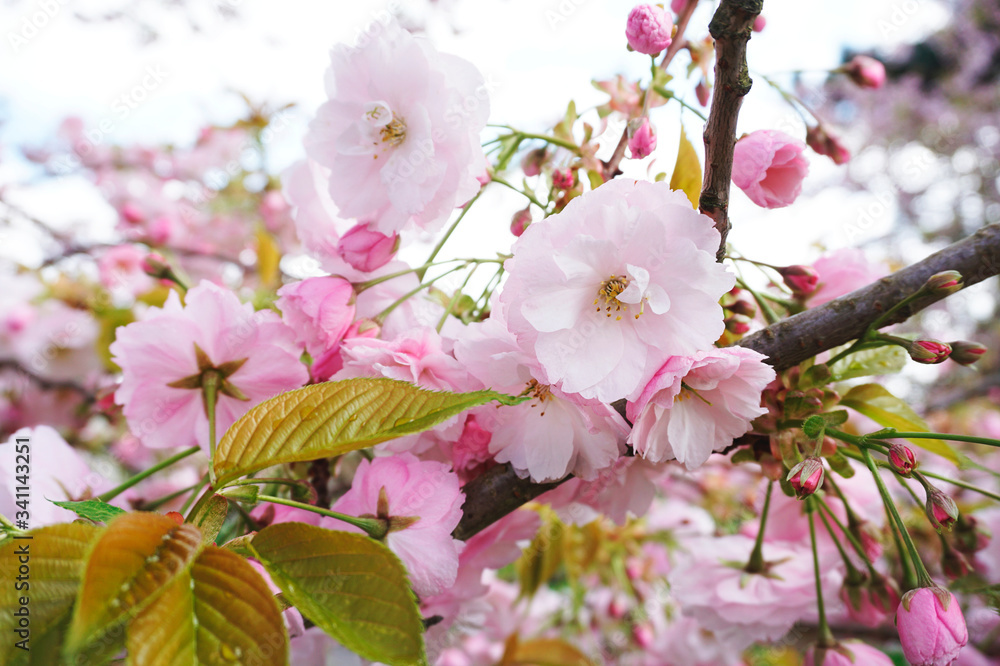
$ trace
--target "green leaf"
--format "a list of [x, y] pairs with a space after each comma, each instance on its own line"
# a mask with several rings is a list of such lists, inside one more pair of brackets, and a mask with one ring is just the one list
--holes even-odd
[[263, 578], [242, 557], [212, 546], [202, 551], [189, 570], [175, 577], [157, 598], [132, 620], [127, 629], [128, 664], [136, 666], [199, 666], [203, 664], [220, 664], [255, 663], [282, 666], [288, 664], [288, 638], [279, 607]]
[[201, 507], [198, 513], [189, 517], [187, 521], [195, 526], [201, 531], [203, 544], [214, 543], [221, 530], [229, 512], [229, 501], [223, 496], [216, 494], [204, 504]]
[[[895, 428], [900, 431], [921, 432], [931, 432], [925, 421], [918, 415], [903, 401], [878, 384], [865, 384], [852, 388], [840, 401], [841, 405], [852, 409], [870, 418], [882, 426]], [[959, 455], [946, 441], [933, 439], [910, 439], [912, 444], [945, 458], [956, 464], [959, 464]]]
[[[863, 350], [849, 355], [830, 366], [831, 376], [828, 382], [837, 382], [855, 378], [876, 375], [884, 375], [897, 373], [904, 368], [908, 360], [908, 356], [905, 350], [897, 345], [889, 345], [873, 349]], [[836, 350], [830, 352], [835, 354]]]
[[694, 208], [698, 209], [700, 195], [702, 183], [702, 174], [700, 161], [694, 147], [688, 139], [682, 125], [680, 136], [680, 143], [676, 162], [670, 182], [670, 188], [674, 190], [682, 190], [686, 195]]
[[560, 638], [537, 638], [529, 641], [521, 642], [515, 632], [507, 641], [504, 654], [498, 666], [593, 666], [593, 662], [583, 653], [569, 643]]
[[568, 105], [563, 118], [553, 129], [553, 136], [560, 139], [571, 142], [575, 142], [573, 135], [573, 126], [579, 117], [576, 110], [575, 101], [571, 100]]
[[[0, 589], [0, 662], [11, 666], [23, 664], [47, 666], [58, 663], [59, 651], [80, 583], [87, 550], [104, 528], [81, 523], [69, 523], [40, 528], [23, 535], [31, 538], [7, 538], [0, 547], [0, 569], [3, 573], [3, 584]], [[14, 632], [18, 629], [18, 617], [13, 614], [21, 608], [21, 596], [29, 599], [30, 634], [28, 644], [30, 651], [20, 650], [14, 644], [23, 638]], [[27, 580], [18, 581], [20, 561], [26, 547], [29, 571]], [[16, 587], [19, 582], [31, 586], [20, 590]]]
[[160, 514], [133, 512], [112, 519], [96, 541], [88, 557], [64, 650], [71, 661], [83, 650], [94, 644], [110, 644], [121, 634], [122, 625], [144, 609], [176, 577], [186, 572], [201, 546], [202, 537], [198, 529], [190, 524], [179, 525], [169, 518]]
[[93, 498], [92, 500], [72, 501], [60, 501], [48, 500], [52, 503], [58, 506], [72, 511], [84, 518], [97, 522], [107, 522], [111, 519], [119, 515], [126, 513], [126, 511], [118, 507]]
[[403, 564], [384, 544], [361, 535], [334, 531], [301, 523], [280, 523], [265, 528], [253, 538], [251, 545], [274, 582], [301, 613], [346, 647], [367, 659], [392, 665], [425, 664], [421, 616]]
[[517, 404], [525, 400], [487, 390], [468, 393], [456, 393], [429, 391], [404, 382], [383, 378], [358, 378], [313, 385], [277, 396], [254, 407], [232, 425], [218, 444], [213, 464], [218, 482], [222, 485], [243, 475], [274, 465], [335, 456], [401, 436], [426, 430], [468, 409], [493, 401], [506, 405]]

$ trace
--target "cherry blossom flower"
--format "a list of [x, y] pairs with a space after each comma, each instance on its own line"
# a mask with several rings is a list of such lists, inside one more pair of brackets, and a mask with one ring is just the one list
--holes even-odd
[[413, 383], [426, 388], [453, 391], [469, 385], [468, 373], [455, 358], [443, 350], [441, 337], [433, 328], [421, 327], [389, 340], [374, 338], [353, 338], [345, 341], [341, 351], [344, 361], [344, 367], [336, 379], [364, 376], [381, 376]]
[[811, 265], [819, 275], [818, 287], [808, 300], [810, 306], [817, 306], [840, 297], [869, 284], [886, 275], [885, 267], [869, 262], [862, 251], [856, 248], [843, 248], [830, 253], [817, 260]]
[[478, 137], [488, 118], [489, 102], [484, 80], [474, 66], [460, 58], [440, 53], [427, 41], [413, 36], [394, 23], [387, 24], [377, 37], [356, 48], [333, 50], [325, 84], [329, 100], [320, 107], [305, 139], [308, 156], [331, 170], [328, 186], [330, 195], [343, 216], [369, 223], [372, 229], [388, 236], [411, 224], [430, 230], [436, 229], [456, 206], [462, 205], [480, 189], [478, 178], [486, 161]]
[[757, 205], [766, 208], [780, 208], [792, 204], [801, 192], [803, 180], [808, 172], [808, 162], [801, 154], [807, 145], [779, 130], [758, 130], [743, 137], [736, 144], [733, 158], [732, 181]]
[[[98, 322], [90, 312], [70, 307], [57, 300], [47, 300], [32, 311], [30, 315], [19, 321], [15, 319], [18, 334], [13, 341], [15, 356], [23, 366], [40, 376], [57, 381], [74, 381], [87, 383], [103, 368], [96, 350], [100, 330]], [[23, 308], [20, 313], [29, 315]]]
[[630, 132], [628, 146], [632, 159], [639, 159], [645, 158], [655, 150], [657, 143], [657, 139], [655, 128], [650, 121], [648, 117], [643, 117], [637, 128]]
[[947, 666], [955, 660], [961, 650], [968, 642], [968, 632], [963, 614], [959, 603], [950, 592], [941, 588], [924, 588], [909, 591], [903, 597], [896, 615], [896, 623], [904, 655], [913, 666]]
[[153, 285], [153, 280], [143, 271], [143, 261], [148, 252], [128, 243], [111, 248], [98, 259], [98, 268], [101, 281], [106, 288], [118, 291], [124, 291], [132, 295], [138, 295], [150, 290]]
[[236, 419], [255, 405], [279, 393], [302, 386], [308, 379], [308, 372], [299, 360], [302, 348], [295, 344], [295, 334], [272, 310], [255, 312], [251, 304], [242, 304], [234, 293], [205, 281], [188, 291], [183, 307], [176, 292], [171, 292], [163, 308], [151, 308], [141, 320], [117, 329], [115, 342], [110, 346], [114, 362], [122, 369], [123, 381], [115, 393], [115, 402], [122, 406], [131, 431], [147, 445], [154, 448], [185, 447], [197, 444], [207, 451], [209, 442], [208, 423], [200, 382], [202, 374], [213, 369], [221, 379], [216, 410], [216, 434], [219, 438]]
[[815, 663], [819, 666], [893, 666], [894, 662], [883, 652], [858, 640], [840, 642], [836, 647], [825, 650], [821, 662], [813, 662], [817, 651], [814, 647], [807, 652], [804, 663], [809, 664]]
[[512, 394], [527, 393], [532, 399], [519, 405], [501, 408], [487, 407], [476, 411], [477, 421], [492, 433], [488, 448], [498, 462], [509, 462], [519, 474], [540, 482], [560, 479], [570, 473], [589, 479], [593, 479], [598, 470], [610, 466], [620, 454], [628, 428], [618, 413], [602, 402], [567, 393], [558, 386], [547, 383], [545, 373], [535, 358], [521, 347], [504, 325], [502, 305], [494, 308], [492, 316], [484, 322], [470, 325], [455, 345], [455, 356], [483, 386]]
[[[106, 477], [92, 470], [89, 464], [52, 427], [42, 425], [32, 428], [22, 428], [13, 433], [7, 442], [0, 446], [0, 471], [3, 475], [4, 483], [0, 485], [0, 513], [13, 521], [21, 509], [16, 502], [25, 498], [17, 496], [18, 487], [27, 487], [29, 499], [27, 524], [32, 528], [64, 522], [69, 522], [77, 518], [74, 512], [57, 506], [48, 500], [62, 501], [88, 498], [112, 488], [114, 484]], [[19, 438], [26, 439], [30, 445], [30, 475], [25, 484], [17, 480], [24, 472], [18, 469], [17, 448]]]
[[626, 35], [629, 45], [633, 50], [644, 54], [655, 55], [667, 48], [672, 42], [673, 23], [670, 16], [661, 6], [646, 4], [642, 4], [633, 8], [629, 14], [626, 29]]
[[693, 210], [684, 192], [670, 190], [668, 184], [615, 180], [572, 200], [563, 212], [531, 225], [513, 245], [513, 258], [506, 262], [509, 278], [499, 298], [507, 310], [508, 326], [522, 348], [533, 353], [547, 376], [546, 384], [559, 384], [562, 391], [609, 403], [638, 392], [669, 356], [691, 354], [712, 345], [725, 330], [719, 298], [733, 286], [735, 278], [714, 260], [720, 238], [710, 219]]
[[296, 334], [296, 341], [305, 347], [316, 363], [322, 365], [325, 359], [339, 350], [341, 342], [354, 322], [355, 310], [355, 294], [352, 284], [338, 276], [310, 278], [283, 286], [278, 291], [277, 307], [282, 311], [283, 319]]
[[[462, 517], [461, 507], [465, 498], [460, 489], [458, 478], [444, 463], [419, 460], [410, 453], [362, 461], [355, 474], [351, 489], [337, 500], [331, 510], [355, 516], [370, 515], [389, 520], [389, 530], [384, 542], [406, 564], [414, 591], [421, 596], [432, 596], [454, 585], [457, 576], [459, 556], [464, 544], [450, 536]], [[348, 531], [359, 530], [334, 519], [323, 519], [321, 526]]]
[[761, 392], [775, 378], [775, 372], [763, 362], [765, 357], [757, 352], [739, 346], [699, 352], [689, 357], [671, 357], [648, 383], [637, 400], [628, 404], [627, 413], [634, 426], [628, 440], [638, 454], [654, 461], [676, 459], [691, 470], [704, 463], [712, 453], [730, 445], [734, 439], [748, 431], [752, 420], [768, 411], [760, 405]]

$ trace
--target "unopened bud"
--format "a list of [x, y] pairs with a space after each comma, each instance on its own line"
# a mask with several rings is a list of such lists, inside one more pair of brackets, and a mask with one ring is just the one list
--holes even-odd
[[924, 285], [924, 289], [935, 295], [948, 295], [959, 291], [963, 285], [963, 277], [958, 271], [948, 270], [932, 275]]
[[814, 494], [822, 485], [824, 474], [824, 468], [821, 460], [814, 456], [810, 456], [793, 467], [790, 471], [786, 479], [795, 491], [797, 497], [804, 498]]
[[710, 98], [710, 86], [704, 78], [696, 85], [695, 90], [696, 98], [701, 106], [703, 107], [707, 106]]
[[975, 342], [965, 341], [957, 341], [949, 344], [952, 350], [949, 358], [958, 363], [964, 365], [969, 365], [974, 363], [989, 350], [985, 346]]
[[576, 174], [571, 168], [567, 167], [560, 169], [556, 169], [553, 171], [552, 178], [553, 188], [561, 190], [570, 190], [574, 186]]
[[943, 572], [950, 578], [955, 579], [960, 578], [970, 573], [974, 569], [966, 556], [958, 551], [949, 544], [947, 540], [943, 540], [942, 545], [943, 549], [941, 562]]
[[531, 216], [529, 207], [519, 211], [518, 211], [513, 215], [510, 226], [510, 231], [515, 237], [519, 237], [532, 222]]
[[633, 8], [628, 16], [626, 30], [626, 36], [630, 49], [648, 55], [655, 55], [669, 47], [672, 41], [673, 27], [673, 21], [669, 14], [659, 5], [642, 4]]
[[926, 508], [927, 514], [935, 528], [939, 530], [943, 528], [950, 531], [952, 527], [957, 521], [959, 514], [957, 506], [952, 498], [936, 488], [931, 488], [928, 492]]
[[528, 152], [522, 160], [521, 165], [522, 170], [525, 176], [538, 176], [541, 172], [541, 168], [548, 159], [548, 151], [547, 147], [541, 147]]
[[656, 147], [657, 143], [657, 139], [654, 127], [647, 116], [629, 123], [628, 132], [628, 148], [633, 159], [641, 159], [646, 157], [651, 154]]
[[744, 299], [737, 299], [731, 304], [724, 307], [734, 314], [738, 314], [750, 318], [754, 317], [757, 311], [756, 306], [751, 302]]
[[818, 284], [819, 279], [819, 275], [812, 267], [800, 265], [793, 265], [778, 269], [786, 285], [791, 289], [794, 294], [801, 296], [806, 296], [814, 292]]
[[925, 364], [935, 364], [940, 363], [947, 359], [951, 352], [951, 347], [946, 343], [929, 339], [918, 339], [910, 343], [907, 347], [907, 351], [911, 359], [917, 362]]
[[849, 161], [851, 156], [849, 151], [843, 144], [838, 137], [830, 133], [821, 124], [813, 127], [808, 127], [806, 135], [806, 143], [813, 151], [820, 155], [824, 155], [830, 157], [836, 165], [841, 165]]
[[752, 31], [757, 33], [762, 32], [766, 25], [766, 20], [764, 16], [758, 15], [754, 21], [752, 27]]
[[750, 321], [746, 316], [735, 314], [724, 320], [726, 330], [737, 335], [745, 335], [750, 329]]
[[980, 525], [975, 516], [960, 514], [954, 532], [956, 549], [967, 554], [973, 554], [984, 549], [990, 544], [991, 532]]
[[885, 81], [886, 75], [884, 64], [878, 60], [869, 56], [857, 55], [841, 69], [854, 83], [863, 88], [869, 88], [876, 89], [881, 87]]
[[889, 461], [896, 472], [905, 476], [910, 474], [914, 468], [916, 463], [913, 451], [904, 445], [897, 443], [893, 443], [888, 454]]

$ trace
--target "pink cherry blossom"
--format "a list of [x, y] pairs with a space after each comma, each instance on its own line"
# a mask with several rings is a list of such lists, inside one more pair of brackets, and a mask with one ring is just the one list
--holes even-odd
[[816, 261], [812, 266], [819, 275], [818, 286], [807, 302], [812, 306], [817, 306], [865, 286], [886, 275], [887, 271], [884, 266], [869, 262], [861, 250], [854, 248], [843, 248], [828, 254]]
[[[19, 486], [27, 486], [29, 499], [27, 524], [31, 528], [71, 521], [77, 517], [74, 512], [57, 506], [48, 500], [62, 501], [88, 498], [112, 488], [115, 484], [105, 476], [94, 471], [77, 451], [72, 447], [52, 427], [41, 425], [33, 428], [21, 428], [12, 435], [6, 443], [0, 444], [0, 468], [4, 481], [0, 486], [0, 512], [13, 522], [22, 508], [15, 503], [25, 498], [17, 496]], [[28, 483], [17, 483], [18, 469], [17, 453], [25, 453], [15, 447], [27, 440], [28, 458], [31, 462]]]
[[452, 355], [443, 350], [441, 337], [433, 328], [421, 327], [389, 340], [373, 338], [352, 338], [345, 341], [341, 350], [344, 366], [336, 379], [364, 376], [382, 376], [413, 383], [426, 388], [452, 391], [461, 389], [469, 384], [468, 373]]
[[739, 346], [698, 352], [692, 357], [671, 356], [645, 387], [637, 400], [628, 404], [627, 413], [634, 426], [628, 440], [638, 455], [657, 461], [676, 459], [691, 470], [704, 463], [712, 453], [732, 444], [733, 439], [748, 431], [752, 420], [768, 411], [760, 405], [762, 389], [776, 377], [774, 371], [763, 362], [765, 357], [757, 352]]
[[[13, 349], [16, 357], [22, 366], [42, 377], [58, 381], [90, 382], [103, 367], [96, 348], [100, 331], [99, 324], [89, 311], [73, 308], [57, 300], [51, 299], [44, 302], [18, 323], [18, 332], [13, 341]], [[21, 309], [22, 314], [29, 314]]]
[[[414, 591], [421, 596], [433, 596], [454, 584], [458, 570], [458, 558], [464, 544], [450, 536], [462, 517], [461, 507], [465, 498], [459, 487], [458, 477], [443, 463], [419, 460], [408, 452], [398, 455], [362, 461], [356, 472], [351, 488], [333, 505], [332, 510], [354, 516], [379, 515], [380, 494], [385, 494], [388, 519], [416, 517], [420, 519], [387, 533], [385, 543], [406, 564]], [[351, 526], [332, 519], [323, 519], [323, 526], [335, 529], [346, 529]]]
[[283, 319], [296, 334], [296, 341], [304, 346], [314, 360], [319, 360], [329, 353], [338, 349], [343, 338], [354, 321], [355, 311], [355, 293], [351, 283], [339, 277], [327, 276], [307, 279], [285, 285], [278, 290], [277, 307], [281, 310]]
[[745, 136], [738, 141], [734, 150], [732, 180], [756, 205], [767, 208], [780, 208], [792, 204], [801, 192], [803, 180], [808, 172], [808, 161], [801, 155], [805, 147], [804, 143], [778, 130], [758, 130]]
[[633, 8], [629, 14], [626, 29], [626, 36], [630, 47], [637, 52], [650, 55], [655, 55], [667, 48], [671, 44], [672, 38], [673, 23], [670, 16], [661, 6], [646, 4], [642, 4]]
[[885, 65], [880, 61], [867, 55], [857, 55], [843, 67], [843, 70], [854, 83], [863, 88], [878, 89], [884, 84], [886, 77]]
[[275, 312], [267, 310], [255, 312], [251, 304], [242, 304], [233, 292], [204, 281], [187, 292], [183, 307], [176, 292], [171, 292], [163, 308], [151, 308], [141, 320], [117, 329], [115, 342], [110, 347], [114, 361], [122, 370], [122, 382], [115, 394], [116, 403], [122, 405], [130, 430], [147, 445], [154, 448], [185, 447], [197, 444], [207, 451], [209, 442], [208, 423], [200, 389], [179, 388], [168, 385], [197, 376], [200, 372], [196, 346], [202, 350], [214, 368], [244, 362], [224, 380], [233, 387], [235, 396], [220, 390], [216, 411], [217, 439], [240, 416], [255, 405], [279, 393], [300, 387], [308, 380], [308, 372], [299, 360], [301, 349], [295, 342], [295, 332], [282, 322]]
[[912, 666], [947, 666], [953, 662], [968, 641], [968, 632], [963, 614], [959, 603], [950, 592], [941, 588], [919, 588], [906, 592], [896, 613], [896, 624], [904, 654]]
[[320, 107], [304, 141], [309, 157], [331, 170], [328, 192], [343, 216], [368, 222], [372, 229], [389, 236], [411, 224], [430, 230], [436, 229], [456, 206], [462, 205], [480, 189], [479, 180], [485, 160], [479, 138], [489, 113], [489, 97], [482, 77], [472, 64], [458, 57], [439, 53], [427, 40], [416, 38], [392, 21], [372, 40], [356, 48], [334, 48], [325, 81], [329, 101]]
[[646, 157], [652, 153], [655, 149], [657, 144], [657, 138], [654, 127], [647, 117], [643, 117], [639, 125], [634, 132], [630, 133], [628, 145], [632, 159], [641, 159]]
[[806, 654], [805, 663], [820, 666], [893, 666], [894, 662], [884, 652], [857, 640], [840, 642], [836, 647], [826, 650], [822, 662], [814, 662], [816, 649], [812, 647]]
[[[767, 574], [748, 574], [743, 568], [754, 546], [753, 539], [738, 535], [713, 538], [693, 538], [684, 543], [687, 552], [680, 557], [669, 577], [671, 589], [685, 616], [693, 617], [704, 627], [715, 632], [721, 641], [733, 647], [745, 647], [758, 640], [775, 640], [781, 637], [797, 622], [815, 617], [816, 593], [811, 549], [807, 546], [792, 548], [781, 544], [765, 543], [763, 554], [765, 561], [771, 565]], [[825, 567], [821, 578], [825, 599], [835, 598], [843, 576], [837, 568]]]
[[369, 225], [359, 224], [352, 228], [341, 237], [337, 246], [337, 251], [345, 261], [358, 270], [364, 272], [370, 272], [383, 266], [391, 259], [399, 245], [399, 236], [395, 234], [386, 235], [370, 229]]
[[713, 344], [725, 329], [718, 299], [733, 286], [734, 277], [714, 260], [720, 238], [710, 219], [693, 210], [684, 192], [671, 191], [668, 184], [617, 179], [572, 200], [563, 212], [531, 225], [513, 245], [513, 258], [505, 263], [509, 276], [499, 299], [507, 310], [508, 326], [522, 348], [535, 354], [549, 384], [559, 384], [562, 391], [608, 402], [637, 393], [671, 355], [692, 354]]
[[591, 480], [600, 469], [610, 466], [620, 455], [627, 427], [618, 413], [602, 402], [567, 393], [559, 387], [546, 383], [544, 371], [534, 357], [520, 346], [504, 325], [502, 307], [495, 307], [492, 316], [484, 322], [470, 325], [455, 345], [456, 358], [483, 386], [512, 394], [528, 393], [533, 399], [519, 405], [501, 408], [487, 407], [476, 411], [477, 421], [491, 432], [489, 450], [498, 462], [510, 462], [517, 472], [536, 481], [553, 481], [572, 473]]
[[98, 268], [101, 281], [106, 288], [113, 290], [124, 291], [132, 295], [138, 295], [150, 290], [153, 285], [153, 280], [143, 271], [143, 261], [148, 252], [133, 245], [123, 244], [111, 248], [98, 259]]

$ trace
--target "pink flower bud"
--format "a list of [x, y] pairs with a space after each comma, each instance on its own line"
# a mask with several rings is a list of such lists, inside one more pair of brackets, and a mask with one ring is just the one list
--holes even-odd
[[951, 579], [956, 579], [967, 575], [973, 571], [973, 566], [967, 557], [963, 553], [959, 552], [946, 541], [944, 541], [941, 563], [942, 570], [947, 577]]
[[779, 130], [758, 130], [745, 136], [738, 141], [734, 149], [732, 180], [755, 204], [767, 208], [778, 208], [790, 205], [801, 192], [803, 180], [808, 172], [808, 162], [801, 154], [807, 145]]
[[725, 308], [734, 314], [741, 315], [748, 318], [752, 318], [756, 315], [757, 309], [754, 303], [741, 298], [734, 301], [732, 304], [725, 306]]
[[643, 4], [633, 8], [628, 17], [626, 31], [626, 36], [629, 46], [635, 51], [650, 55], [655, 55], [667, 48], [671, 43], [672, 39], [673, 25], [672, 19], [663, 8], [656, 5]]
[[950, 531], [958, 519], [959, 513], [957, 506], [952, 498], [936, 488], [931, 488], [928, 493], [926, 508], [927, 515], [936, 529], [941, 530], [942, 528]]
[[810, 456], [793, 467], [786, 478], [800, 499], [807, 497], [813, 494], [821, 487], [824, 475], [824, 468], [821, 460], [814, 456]]
[[120, 213], [123, 219], [126, 223], [136, 225], [142, 223], [146, 218], [144, 211], [136, 205], [132, 203], [126, 203], [121, 208]]
[[388, 236], [373, 230], [366, 224], [359, 224], [352, 228], [340, 238], [337, 247], [337, 251], [344, 260], [357, 270], [367, 272], [375, 270], [386, 264], [392, 257], [398, 248], [399, 244], [399, 236], [395, 234]]
[[935, 364], [940, 363], [947, 359], [951, 352], [951, 347], [946, 343], [929, 339], [919, 339], [912, 342], [908, 345], [907, 350], [912, 360], [925, 364]]
[[[804, 664], [824, 666], [893, 666], [893, 662], [885, 653], [858, 640], [842, 641], [832, 648], [812, 648], [807, 652]], [[816, 662], [817, 653], [822, 660]]]
[[633, 637], [636, 643], [640, 648], [647, 649], [651, 647], [655, 640], [655, 635], [651, 626], [647, 623], [643, 623], [635, 626], [633, 630]]
[[899, 443], [893, 443], [890, 447], [888, 458], [895, 471], [902, 475], [909, 475], [915, 467], [915, 457], [911, 449]]
[[941, 588], [915, 588], [904, 595], [896, 614], [896, 624], [904, 655], [912, 666], [944, 666], [952, 663], [969, 640], [967, 627], [959, 604], [950, 592]]
[[529, 207], [516, 212], [513, 216], [511, 221], [510, 230], [514, 236], [519, 237], [532, 222], [531, 216]]
[[672, 0], [671, 5], [671, 9], [674, 14], [680, 14], [686, 8], [688, 4], [692, 4], [698, 0]]
[[548, 160], [548, 152], [547, 147], [541, 147], [528, 152], [522, 160], [521, 165], [522, 170], [525, 176], [536, 176], [540, 174], [542, 165]]
[[963, 553], [973, 554], [986, 548], [989, 544], [992, 536], [991, 532], [980, 525], [978, 520], [975, 516], [960, 514], [955, 529], [956, 548]]
[[779, 273], [783, 278], [786, 285], [792, 290], [795, 295], [802, 296], [807, 296], [815, 291], [819, 280], [819, 273], [813, 268], [808, 266], [798, 265], [794, 265], [780, 268]]
[[757, 33], [762, 32], [766, 25], [766, 20], [764, 16], [758, 15], [755, 20], [752, 26], [752, 31]]
[[925, 290], [934, 295], [949, 295], [958, 291], [963, 287], [963, 280], [962, 275], [957, 271], [949, 270], [940, 272], [931, 276], [924, 285]]
[[950, 357], [951, 360], [963, 365], [969, 365], [974, 363], [989, 350], [985, 346], [975, 342], [963, 341], [957, 341], [950, 343], [952, 351]]
[[708, 83], [703, 79], [698, 82], [695, 88], [696, 97], [700, 105], [703, 107], [707, 106], [710, 98], [710, 89]]
[[650, 155], [657, 145], [657, 139], [654, 127], [647, 117], [642, 117], [640, 120], [629, 123], [629, 138], [628, 145], [632, 159], [641, 159]]
[[164, 279], [171, 270], [167, 261], [161, 254], [155, 252], [151, 252], [142, 259], [141, 266], [144, 272], [149, 276], [160, 279]]
[[576, 178], [576, 173], [569, 166], [561, 169], [555, 169], [552, 174], [553, 188], [561, 190], [570, 190], [574, 186]]
[[820, 155], [824, 155], [830, 157], [835, 164], [840, 165], [844, 164], [849, 161], [851, 156], [849, 151], [843, 144], [837, 136], [831, 134], [821, 125], [807, 128], [806, 141], [807, 145], [815, 152]]
[[861, 55], [857, 55], [849, 62], [844, 66], [842, 70], [854, 83], [863, 88], [869, 88], [876, 89], [881, 87], [885, 81], [886, 75], [885, 68], [882, 62], [869, 56]]
[[734, 314], [734, 315], [724, 320], [726, 330], [737, 335], [744, 335], [750, 331], [750, 321], [745, 315]]

